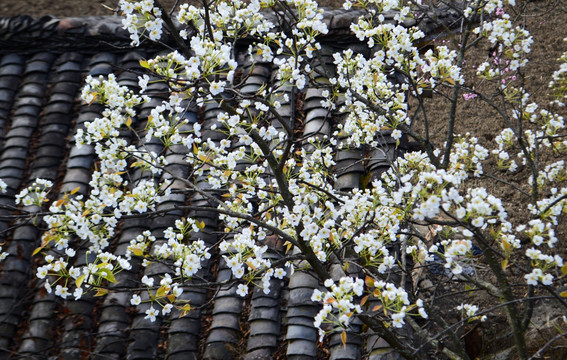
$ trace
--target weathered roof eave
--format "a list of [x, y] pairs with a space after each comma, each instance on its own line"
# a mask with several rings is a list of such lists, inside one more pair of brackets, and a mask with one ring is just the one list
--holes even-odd
[[[0, 54], [12, 53], [31, 54], [46, 51], [57, 53], [73, 51], [89, 54], [99, 53], [103, 51], [124, 52], [132, 50], [130, 35], [122, 26], [122, 17], [116, 15], [106, 16], [57, 18], [52, 16], [36, 18], [23, 15], [7, 18], [0, 18]], [[350, 25], [366, 14], [364, 10], [325, 9], [324, 20], [329, 30], [327, 34], [318, 36], [322, 43], [328, 42], [349, 44], [360, 42], [350, 29]], [[412, 26], [416, 25], [425, 33], [426, 37], [422, 42], [428, 42], [439, 33], [451, 29], [457, 28], [458, 10], [446, 7], [426, 11], [425, 16], [418, 20], [409, 20], [404, 22], [404, 26]], [[156, 51], [174, 45], [170, 37], [164, 36], [160, 42], [153, 42], [146, 39], [142, 41], [141, 48], [151, 51]], [[395, 22], [396, 11], [390, 11], [382, 14], [387, 22]], [[267, 17], [276, 17], [273, 13], [269, 13]]]

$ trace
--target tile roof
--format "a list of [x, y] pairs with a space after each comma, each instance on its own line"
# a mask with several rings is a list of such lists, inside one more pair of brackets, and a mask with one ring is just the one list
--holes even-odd
[[[273, 279], [269, 295], [257, 288], [245, 299], [237, 295], [235, 287], [219, 285], [215, 288], [200, 286], [198, 281], [188, 285], [182, 295], [194, 309], [183, 318], [176, 309], [168, 316], [159, 316], [155, 323], [143, 318], [149, 303], [133, 308], [129, 301], [142, 275], [155, 276], [170, 272], [164, 264], [145, 268], [138, 263], [130, 270], [117, 274], [119, 290], [100, 297], [88, 295], [77, 301], [65, 301], [44, 290], [42, 282], [35, 278], [37, 261], [31, 254], [39, 244], [42, 230], [30, 215], [35, 208], [16, 206], [14, 195], [37, 178], [52, 180], [59, 195], [79, 187], [79, 194], [87, 194], [95, 161], [93, 146], [76, 147], [73, 134], [102, 113], [102, 106], [81, 104], [78, 96], [86, 75], [106, 75], [115, 72], [120, 85], [138, 88], [136, 71], [140, 70], [139, 59], [151, 57], [164, 48], [146, 42], [136, 49], [129, 48], [129, 37], [116, 17], [73, 18], [61, 19], [46, 17], [36, 19], [21, 17], [0, 19], [0, 178], [8, 184], [8, 191], [0, 196], [0, 242], [10, 255], [0, 266], [0, 358], [52, 359], [149, 359], [166, 357], [170, 359], [228, 359], [236, 356], [245, 359], [267, 359], [283, 355], [290, 359], [313, 359], [324, 356], [334, 359], [383, 359], [389, 345], [374, 337], [363, 339], [361, 325], [356, 323], [345, 347], [337, 334], [332, 335], [326, 344], [318, 345], [313, 318], [320, 308], [310, 300], [314, 289], [320, 286], [319, 280], [310, 271], [297, 271], [285, 280]], [[177, 191], [164, 198], [157, 210], [169, 210], [165, 215], [148, 218], [126, 218], [111, 241], [115, 254], [124, 254], [131, 239], [147, 229], [162, 242], [163, 231], [181, 216], [191, 216], [205, 223], [205, 228], [198, 236], [210, 246], [218, 241], [219, 220], [217, 214], [202, 209], [213, 204], [199, 194], [189, 196], [179, 181], [172, 183]], [[396, 154], [376, 149], [371, 162], [364, 164], [362, 150], [349, 150], [337, 153], [338, 188], [346, 190], [359, 186], [361, 174], [370, 171], [375, 176], [388, 167], [388, 159]], [[349, 47], [369, 55], [370, 49], [352, 38], [347, 27], [356, 12], [330, 11], [327, 19], [332, 33], [323, 40], [324, 55], [319, 65], [332, 71], [332, 52]], [[308, 88], [303, 101], [304, 133], [330, 134], [332, 126], [327, 111], [320, 106], [321, 89]], [[203, 137], [219, 141], [222, 134], [213, 130], [220, 108], [210, 104], [201, 109], [189, 103], [187, 130], [197, 122], [202, 123]], [[252, 67], [243, 45], [238, 56], [242, 71], [252, 73], [242, 91], [254, 92], [264, 83], [272, 82], [272, 64], [260, 63]], [[215, 255], [197, 275], [202, 281], [221, 283], [231, 277], [230, 269]], [[149, 91], [157, 95], [152, 102], [143, 105], [133, 127], [142, 131], [150, 109], [161, 102], [159, 94], [168, 91], [158, 84], [150, 84]], [[176, 147], [168, 152], [169, 169], [183, 177], [189, 176], [189, 169]], [[123, 133], [133, 142], [159, 152], [163, 149], [160, 141], [134, 137], [132, 133]], [[276, 260], [283, 245], [274, 237], [269, 255]], [[130, 174], [133, 183], [149, 176], [144, 172]], [[292, 117], [291, 104], [283, 104], [281, 115]], [[196, 178], [196, 186], [206, 189], [209, 183], [203, 178]], [[188, 204], [197, 209], [188, 213], [175, 207]], [[86, 260], [84, 254], [76, 257], [78, 266], [84, 265]], [[331, 273], [340, 274], [343, 270], [336, 264]], [[431, 25], [424, 24], [428, 32], [432, 33]]]

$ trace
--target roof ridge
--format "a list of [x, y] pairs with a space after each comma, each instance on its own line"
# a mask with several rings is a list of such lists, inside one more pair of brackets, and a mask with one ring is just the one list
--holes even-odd
[[[0, 54], [17, 52], [30, 54], [45, 51], [55, 52], [78, 51], [85, 53], [97, 53], [103, 51], [111, 51], [116, 52], [132, 50], [130, 35], [128, 31], [123, 28], [122, 17], [115, 15], [58, 18], [53, 16], [46, 16], [35, 18], [25, 15], [4, 18], [0, 18]], [[360, 42], [350, 29], [350, 25], [360, 17], [365, 15], [365, 10], [352, 10], [324, 8], [324, 22], [330, 31], [324, 35], [320, 35], [320, 42], [346, 43]], [[416, 25], [426, 34], [425, 43], [436, 34], [447, 29], [453, 29], [457, 27], [458, 11], [448, 6], [443, 6], [434, 9], [428, 8], [422, 11], [428, 15], [419, 20], [410, 19], [405, 21], [401, 24], [407, 27]], [[157, 50], [165, 48], [163, 44], [146, 40], [139, 47], [148, 50]], [[382, 13], [386, 22], [396, 22], [395, 17], [399, 12], [392, 10]], [[272, 12], [266, 14], [267, 18], [275, 17]], [[161, 42], [171, 43], [171, 39], [165, 38]]]

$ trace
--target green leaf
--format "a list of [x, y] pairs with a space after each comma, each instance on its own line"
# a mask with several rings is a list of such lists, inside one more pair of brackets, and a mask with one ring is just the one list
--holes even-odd
[[167, 287], [163, 286], [161, 286], [156, 292], [156, 297], [159, 298], [164, 297], [167, 292]]
[[99, 270], [99, 275], [108, 281], [112, 283], [116, 283], [117, 282], [113, 274], [109, 269], [103, 268]]
[[344, 348], [346, 348], [347, 336], [347, 335], [346, 331], [343, 331], [340, 336], [341, 337], [341, 341], [343, 345]]
[[205, 225], [204, 221], [199, 221], [201, 222], [196, 222], [197, 226], [200, 230], [203, 230], [204, 229], [206, 225]]
[[185, 316], [190, 312], [191, 308], [190, 304], [185, 304], [184, 306], [179, 309], [183, 311], [182, 312], [181, 317]]
[[502, 240], [502, 244], [503, 248], [506, 252], [510, 252], [512, 248], [510, 244], [506, 240]]
[[82, 274], [84, 275], [80, 275], [76, 280], [75, 283], [77, 288], [80, 288], [86, 277], [86, 274]]
[[34, 256], [38, 253], [49, 244], [49, 242], [54, 238], [51, 236], [45, 236], [42, 238], [42, 242], [40, 246], [33, 251], [32, 256]]
[[107, 289], [99, 288], [95, 294], [94, 296], [103, 296], [107, 294], [108, 292], [108, 290]]
[[143, 256], [143, 250], [137, 247], [132, 247], [128, 249], [136, 256], [141, 256], [139, 257]]
[[150, 66], [149, 65], [148, 61], [142, 60], [139, 61], [141, 67], [148, 69], [149, 69]]
[[363, 189], [363, 190], [367, 188], [371, 178], [371, 173], [368, 173], [361, 175], [360, 180], [361, 185], [361, 189]]
[[366, 276], [365, 278], [365, 282], [366, 286], [370, 288], [370, 287], [374, 287], [374, 279], [369, 276]]
[[375, 311], [380, 311], [378, 310], [382, 309], [382, 305], [380, 303], [379, 305], [375, 305], [372, 309], [373, 313]]

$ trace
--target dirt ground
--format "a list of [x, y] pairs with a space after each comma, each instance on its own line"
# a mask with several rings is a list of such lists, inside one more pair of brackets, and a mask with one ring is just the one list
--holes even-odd
[[[567, 0], [541, 0], [528, 2], [525, 14], [518, 14], [520, 20], [525, 22], [527, 28], [533, 36], [534, 40], [530, 62], [523, 75], [527, 89], [532, 93], [532, 99], [541, 104], [549, 104], [547, 84], [553, 71], [557, 69], [559, 64], [557, 60], [567, 48], [567, 42], [562, 40], [567, 37]], [[53, 15], [58, 17], [98, 15], [112, 14], [111, 9], [116, 6], [116, 0], [73, 0], [62, 2], [50, 0], [0, 0], [0, 16], [28, 15], [37, 17], [45, 15]], [[456, 127], [458, 133], [472, 132], [477, 136], [481, 144], [488, 145], [505, 125], [479, 102], [472, 100], [459, 106]], [[437, 144], [443, 144], [446, 120], [448, 113], [447, 103], [443, 101], [441, 95], [425, 100], [431, 123], [432, 140]], [[525, 217], [525, 200], [513, 187], [505, 186], [493, 181], [479, 180], [478, 184], [486, 187], [488, 191], [502, 198], [517, 209], [523, 209], [517, 213]], [[465, 72], [472, 72], [474, 65], [486, 60], [491, 52], [487, 47], [479, 46], [473, 53]], [[510, 180], [512, 184], [525, 189], [528, 171], [520, 169]], [[495, 340], [500, 329], [492, 328], [485, 332], [485, 338], [492, 336]], [[339, 7], [342, 0], [326, 0], [322, 4], [326, 6]], [[481, 308], [485, 305], [489, 307], [491, 299], [476, 298]], [[173, 0], [163, 0], [164, 5], [169, 6], [176, 2]], [[483, 84], [470, 84], [465, 85], [481, 89]], [[523, 274], [518, 274], [517, 283], [523, 283]], [[559, 237], [565, 242], [565, 229]], [[564, 249], [564, 259], [567, 247], [563, 243], [560, 248]], [[497, 172], [489, 164], [486, 170]], [[563, 110], [563, 115], [567, 115], [567, 111]], [[497, 316], [491, 320], [498, 321]], [[523, 0], [516, 0], [519, 4]]]

